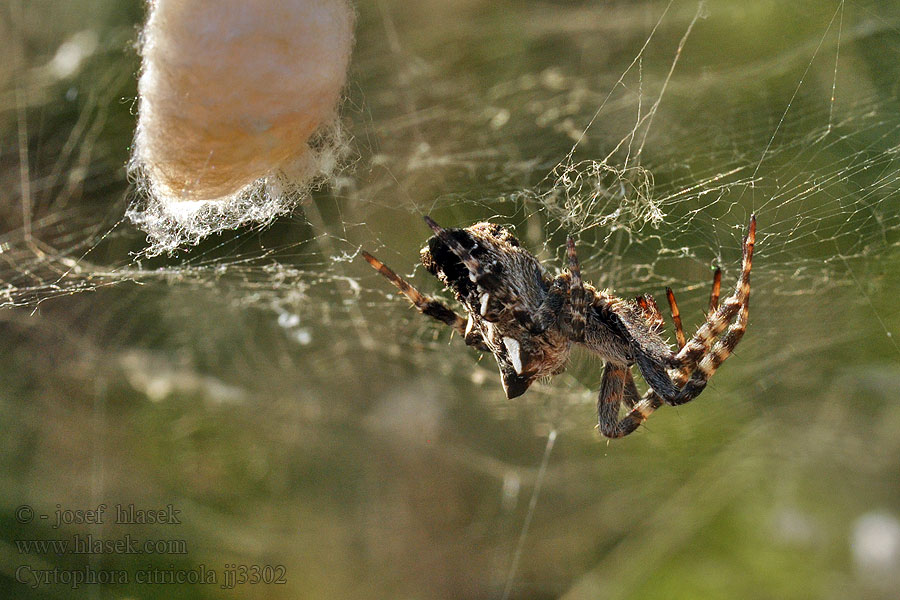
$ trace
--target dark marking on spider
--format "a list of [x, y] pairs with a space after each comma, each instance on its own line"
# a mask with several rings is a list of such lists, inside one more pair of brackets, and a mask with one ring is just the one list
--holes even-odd
[[[582, 280], [574, 240], [567, 239], [567, 270], [554, 278], [503, 226], [482, 222], [463, 229], [444, 229], [427, 216], [425, 220], [434, 233], [420, 253], [421, 263], [453, 293], [468, 315], [464, 318], [438, 300], [425, 296], [370, 254], [362, 251], [363, 257], [402, 292], [420, 312], [450, 326], [464, 337], [466, 344], [492, 353], [498, 363], [502, 383], [508, 399], [522, 395], [536, 378], [558, 374], [564, 370], [573, 344], [580, 344], [603, 359], [605, 366], [598, 401], [598, 428], [605, 437], [618, 438], [635, 431], [659, 406], [685, 404], [699, 395], [717, 369], [731, 355], [746, 330], [749, 314], [750, 275], [757, 219], [752, 215], [744, 242], [741, 274], [733, 293], [719, 304], [721, 270], [715, 271], [707, 320], [690, 340], [685, 338], [675, 297], [670, 289], [665, 290], [674, 321], [678, 349], [674, 352], [662, 336], [665, 322], [653, 297], [647, 293], [631, 301], [616, 297], [609, 290], [599, 291]], [[636, 365], [650, 388], [640, 397], [630, 369]], [[627, 413], [619, 415], [623, 403]]]

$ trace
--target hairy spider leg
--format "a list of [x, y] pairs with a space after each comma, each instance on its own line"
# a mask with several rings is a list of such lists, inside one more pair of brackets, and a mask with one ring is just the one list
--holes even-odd
[[476, 346], [483, 350], [488, 351], [482, 340], [474, 339], [467, 330], [467, 320], [457, 314], [450, 308], [441, 302], [421, 293], [392, 270], [372, 255], [365, 251], [361, 251], [363, 258], [376, 270], [386, 278], [394, 285], [407, 297], [417, 310], [423, 314], [431, 317], [451, 327], [463, 336], [467, 344]]
[[[619, 421], [619, 406], [614, 397], [605, 396], [603, 390], [615, 392], [615, 381], [602, 385], [598, 403], [599, 430], [607, 437], [618, 438], [630, 434], [664, 403], [662, 398], [651, 388], [640, 398], [630, 369], [626, 369], [621, 402], [631, 410]], [[703, 380], [702, 387], [739, 342], [746, 328], [749, 315], [749, 290], [742, 306], [737, 323], [730, 328], [723, 339], [716, 343], [712, 350], [701, 362], [709, 358], [709, 364], [705, 366], [708, 373]], [[657, 322], [662, 323], [662, 317], [653, 297], [648, 294], [635, 299], [652, 328]], [[666, 294], [674, 321], [679, 350], [685, 346], [685, 340], [678, 307], [672, 290], [667, 287]], [[710, 317], [714, 314], [717, 308], [721, 282], [721, 269], [717, 268], [714, 274], [710, 303]], [[690, 399], [699, 394], [703, 387], [698, 388]], [[705, 367], [700, 365], [701, 372]]]
[[[605, 367], [600, 391], [598, 397], [598, 428], [604, 436], [611, 438], [621, 438], [633, 432], [658, 408], [662, 405], [662, 399], [650, 389], [645, 396], [637, 401], [638, 397], [637, 390], [630, 369], [623, 365], [607, 363]], [[620, 420], [619, 415], [620, 403], [624, 402], [631, 409]]]
[[644, 301], [653, 316], [653, 326], [660, 328], [664, 327], [664, 320], [654, 297], [650, 293], [643, 295]]
[[718, 303], [720, 294], [722, 273], [721, 268], [717, 267], [714, 274], [713, 283], [711, 292], [707, 317], [708, 318], [715, 314], [718, 307]]
[[666, 294], [675, 328], [675, 333], [679, 351], [685, 346], [686, 340], [679, 311], [675, 297], [671, 288], [667, 287], [666, 290]]
[[572, 312], [571, 321], [574, 342], [584, 342], [585, 319], [584, 315], [586, 302], [585, 299], [585, 291], [581, 277], [580, 268], [577, 256], [574, 239], [568, 236], [567, 245], [568, 270], [570, 278], [569, 295]]
[[647, 320], [651, 325], [654, 321], [654, 317], [645, 296], [637, 296], [635, 300]]
[[[684, 333], [680, 314], [674, 294], [670, 287], [666, 287], [666, 295], [675, 327], [675, 332], [679, 351], [686, 345], [686, 339]], [[714, 274], [713, 282], [709, 304], [709, 309], [707, 313], [707, 318], [713, 317], [718, 307], [718, 302], [720, 294], [722, 270], [717, 267]]]
[[[621, 423], [629, 423], [639, 418], [644, 421], [657, 409], [663, 404], [663, 400], [651, 387], [641, 399], [638, 394], [630, 369], [626, 378], [624, 394], [622, 400], [625, 405], [632, 409], [623, 419]], [[675, 328], [676, 338], [679, 350], [685, 346], [686, 342], [679, 310], [673, 291], [667, 286], [666, 294]], [[651, 327], [658, 323], [662, 327], [662, 316], [652, 296], [648, 294], [636, 298], [637, 303], [644, 313]], [[710, 301], [710, 315], [714, 314], [717, 306], [721, 282], [721, 269], [717, 268], [715, 273]], [[622, 427], [617, 423], [615, 431], [621, 431]]]
[[638, 391], [630, 368], [628, 368], [624, 385], [624, 389], [622, 401], [630, 410], [642, 399]]
[[702, 359], [688, 381], [682, 389], [673, 405], [686, 403], [701, 393], [712, 376], [725, 360], [730, 356], [745, 333], [749, 317], [749, 294], [745, 298], [736, 321], [729, 327], [724, 336], [718, 340], [709, 352]]
[[[631, 410], [617, 423], [601, 425], [601, 433], [604, 429], [620, 435], [606, 437], [622, 437], [632, 432], [631, 424], [637, 422], [639, 426], [657, 409], [663, 405], [663, 399], [651, 388], [641, 398], [638, 392], [630, 369], [628, 369], [625, 381], [625, 386], [622, 401]], [[657, 304], [652, 295], [646, 294], [635, 298], [652, 329], [657, 328], [661, 330], [664, 326], [664, 320]], [[679, 350], [685, 345], [685, 341], [680, 314], [672, 289], [667, 287], [666, 294], [675, 327], [676, 338]], [[616, 418], [619, 413], [616, 409]]]
[[[680, 314], [674, 294], [670, 287], [666, 287], [666, 294], [667, 300], [670, 306], [671, 313], [675, 327], [675, 332], [679, 351], [686, 345], [686, 340], [681, 319]], [[709, 304], [709, 309], [707, 313], [707, 318], [711, 318], [715, 314], [718, 307], [721, 285], [721, 268], [717, 267], [714, 274], [713, 282]]]
[[[742, 271], [733, 294], [727, 298], [682, 350], [676, 355], [675, 360], [681, 364], [672, 380], [678, 385], [683, 386], [675, 398], [667, 399], [667, 403], [676, 405], [686, 403], [698, 395], [705, 387], [708, 380], [733, 351], [745, 332], [749, 314], [750, 276], [756, 229], [756, 219], [754, 214], [751, 218], [748, 233], [744, 240], [743, 251]], [[711, 342], [727, 328], [727, 332], [713, 347]], [[738, 319], [728, 328], [728, 324], [737, 313]]]
[[524, 312], [516, 312], [515, 315], [521, 324], [527, 328], [532, 335], [538, 335], [544, 332], [557, 321], [567, 298], [568, 282], [569, 278], [566, 273], [555, 278], [549, 288], [547, 295], [543, 300], [541, 304], [532, 316]]
[[650, 294], [646, 294], [635, 298], [635, 299], [651, 330], [651, 331], [658, 332], [664, 328], [664, 321], [654, 297]]

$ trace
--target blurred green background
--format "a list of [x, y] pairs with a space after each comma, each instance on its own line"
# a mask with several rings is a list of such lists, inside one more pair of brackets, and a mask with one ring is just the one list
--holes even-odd
[[[171, 256], [143, 257], [146, 236], [122, 217], [134, 197], [125, 172], [136, 112], [137, 36], [145, 9], [139, 1], [12, 1], [0, 6], [0, 359], [0, 592], [5, 598], [797, 598], [900, 598], [900, 213], [895, 158], [900, 147], [900, 2], [487, 2], [474, 0], [361, 3], [343, 118], [352, 140], [344, 168], [327, 187], [269, 228], [223, 233]], [[363, 246], [431, 294], [440, 286], [415, 264], [427, 232], [421, 214], [453, 227], [484, 219], [507, 224], [552, 270], [560, 265], [566, 233], [576, 235], [586, 279], [626, 295], [675, 289], [687, 330], [700, 325], [713, 264], [724, 267], [726, 287], [737, 277], [742, 232], [752, 211], [760, 219], [749, 330], [740, 347], [695, 403], [660, 410], [634, 436], [608, 443], [593, 428], [601, 364], [577, 353], [568, 372], [507, 402], [494, 364], [416, 313], [356, 255]], [[181, 524], [51, 526], [56, 509], [91, 509], [102, 503], [179, 509]], [[99, 539], [184, 540], [184, 553], [137, 554], [24, 551], [23, 540], [71, 539], [89, 534]], [[22, 564], [37, 570], [125, 570], [133, 582], [121, 585], [29, 585], [15, 581]], [[286, 583], [221, 587], [226, 565], [283, 565]], [[135, 584], [137, 571], [187, 572], [202, 566], [218, 573], [217, 585]], [[22, 504], [52, 518], [21, 523]]]

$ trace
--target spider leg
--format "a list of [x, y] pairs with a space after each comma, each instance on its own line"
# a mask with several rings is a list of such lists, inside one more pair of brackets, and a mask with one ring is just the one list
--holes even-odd
[[[670, 287], [666, 287], [666, 294], [675, 327], [675, 332], [679, 351], [686, 345], [686, 339], [684, 333], [680, 314], [674, 294]], [[718, 307], [718, 302], [720, 294], [721, 282], [721, 269], [717, 267], [714, 276], [707, 317], [711, 317], [715, 314]]]
[[645, 296], [639, 296], [635, 298], [635, 299], [647, 319], [648, 317], [648, 321], [651, 320], [652, 314]]
[[[675, 398], [666, 398], [669, 404], [683, 404], [693, 399], [704, 389], [708, 380], [718, 368], [731, 354], [745, 332], [749, 316], [750, 272], [755, 241], [756, 223], [755, 216], [752, 215], [748, 234], [744, 240], [742, 268], [741, 275], [734, 291], [698, 331], [686, 346], [676, 355], [675, 360], [681, 363], [673, 380], [677, 385], [683, 386]], [[727, 333], [712, 346], [712, 340], [721, 334], [727, 326]], [[728, 328], [728, 323], [738, 314], [736, 321]], [[717, 287], [714, 280], [714, 294]]]
[[605, 437], [612, 438], [621, 438], [636, 430], [662, 402], [658, 395], [651, 390], [640, 401], [633, 404], [630, 411], [619, 420], [619, 409], [623, 399], [627, 405], [637, 397], [637, 393], [629, 367], [611, 363], [606, 363], [598, 399], [598, 428]]
[[590, 286], [585, 287], [581, 275], [574, 241], [570, 236], [567, 241], [568, 272], [556, 277], [551, 284], [546, 297], [532, 316], [524, 313], [516, 315], [520, 322], [534, 335], [542, 333], [558, 320], [560, 313], [568, 300], [571, 307], [571, 316], [572, 340], [584, 342], [585, 314], [588, 306], [594, 303], [595, 296]]
[[523, 325], [528, 328], [532, 335], [537, 335], [545, 331], [558, 320], [561, 311], [567, 299], [568, 279], [563, 275], [553, 280], [547, 295], [533, 315], [516, 313], [516, 316]]
[[422, 294], [392, 270], [366, 251], [361, 251], [362, 255], [369, 264], [386, 278], [406, 296], [419, 312], [435, 319], [451, 327], [463, 336], [467, 344], [475, 346], [486, 351], [490, 350], [484, 344], [479, 333], [477, 340], [474, 336], [477, 332], [473, 332], [467, 320], [457, 314], [450, 308], [441, 302]]
[[[686, 345], [686, 340], [681, 319], [680, 314], [674, 294], [670, 287], [666, 287], [666, 294], [675, 328], [675, 332], [679, 351]], [[710, 298], [709, 310], [707, 314], [708, 318], [714, 315], [718, 306], [718, 301], [720, 293], [721, 279], [721, 269], [717, 268], [714, 275], [713, 285]]]
[[708, 317], [714, 315], [718, 307], [718, 302], [720, 294], [722, 272], [721, 274], [721, 268], [717, 267], [714, 274], [713, 282], [709, 305]]
[[574, 241], [570, 236], [567, 241], [568, 273], [560, 275], [554, 279], [544, 300], [532, 316], [525, 313], [517, 313], [516, 317], [534, 336], [543, 332], [556, 322], [568, 298], [572, 310], [571, 324], [573, 341], [584, 341], [585, 315], [586, 307], [593, 303], [594, 299], [593, 291], [584, 287]]
[[641, 397], [636, 386], [630, 369], [628, 368], [624, 385], [623, 403], [630, 409], [634, 407], [641, 399]]
[[[703, 390], [709, 378], [731, 353], [746, 329], [749, 308], [750, 274], [756, 229], [755, 216], [751, 216], [749, 230], [743, 244], [742, 271], [734, 292], [698, 330], [696, 334], [674, 355], [661, 344], [652, 343], [648, 340], [633, 345], [634, 359], [648, 385], [668, 404], [683, 404], [693, 399]], [[627, 319], [618, 321], [626, 336], [628, 327]], [[713, 346], [714, 341], [727, 328], [728, 332]], [[616, 314], [616, 309], [607, 309], [607, 313]], [[739, 313], [737, 320], [728, 327]]]
[[686, 342], [679, 310], [675, 298], [674, 294], [670, 287], [666, 287], [666, 293], [667, 299], [670, 306], [671, 313], [675, 327], [675, 332], [679, 350], [680, 350], [685, 346]]
[[572, 312], [571, 323], [574, 341], [579, 342], [584, 341], [585, 318], [584, 316], [586, 303], [585, 298], [585, 291], [581, 277], [580, 268], [573, 238], [567, 237], [567, 244], [568, 270], [570, 276], [569, 295]]
[[664, 328], [664, 321], [655, 300], [653, 296], [649, 294], [636, 297], [635, 300], [650, 327], [651, 331], [658, 332]]
[[749, 277], [752, 264], [752, 257], [755, 240], [756, 221], [755, 215], [751, 217], [749, 231], [743, 243], [743, 258], [741, 275], [731, 296], [727, 298], [698, 330], [693, 337], [675, 356], [675, 368], [677, 372], [673, 379], [677, 385], [682, 386], [701, 360], [708, 351], [714, 339], [724, 331], [730, 322], [741, 309], [749, 297], [750, 289]]
[[678, 405], [690, 401], [702, 392], [708, 381], [725, 360], [732, 354], [738, 343], [744, 335], [749, 317], [749, 297], [744, 300], [736, 321], [728, 329], [723, 337], [717, 341], [710, 351], [704, 356], [672, 405]]

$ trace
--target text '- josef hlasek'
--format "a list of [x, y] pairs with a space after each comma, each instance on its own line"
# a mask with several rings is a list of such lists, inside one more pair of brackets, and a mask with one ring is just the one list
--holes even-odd
[[52, 514], [35, 514], [34, 510], [28, 505], [23, 505], [17, 508], [15, 516], [18, 522], [24, 524], [32, 522], [36, 515], [39, 519], [52, 522], [51, 528], [57, 529], [63, 525], [100, 525], [104, 524], [131, 525], [153, 524], [158, 525], [181, 525], [180, 509], [176, 509], [172, 504], [168, 504], [163, 507], [156, 507], [150, 508], [138, 507], [134, 504], [116, 504], [110, 507], [106, 504], [99, 504], [96, 508], [86, 509], [75, 509], [65, 508], [58, 504]]

